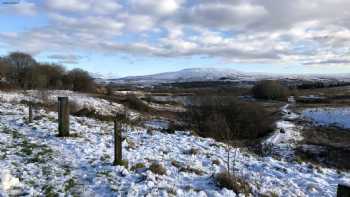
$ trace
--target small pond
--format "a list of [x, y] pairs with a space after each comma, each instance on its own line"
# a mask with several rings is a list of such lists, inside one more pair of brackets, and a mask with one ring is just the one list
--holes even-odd
[[302, 116], [314, 122], [315, 124], [323, 126], [327, 126], [332, 125], [343, 128], [350, 128], [350, 107], [340, 108], [325, 107], [323, 108], [308, 108], [304, 110], [303, 109]]

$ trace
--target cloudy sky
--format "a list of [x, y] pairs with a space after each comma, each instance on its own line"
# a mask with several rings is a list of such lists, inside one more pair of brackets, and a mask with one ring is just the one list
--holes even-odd
[[62, 63], [69, 68], [80, 67], [93, 72], [123, 76], [147, 74], [196, 67], [223, 67], [246, 71], [280, 73], [339, 73], [350, 72], [350, 0], [345, 0], [0, 0], [0, 55], [5, 55], [11, 51], [23, 51], [31, 54], [39, 61]]

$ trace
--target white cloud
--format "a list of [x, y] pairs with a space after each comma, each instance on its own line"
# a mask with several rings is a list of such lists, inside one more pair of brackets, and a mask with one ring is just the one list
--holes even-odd
[[68, 33], [72, 34], [85, 32], [87, 34], [94, 34], [102, 37], [105, 36], [115, 36], [121, 34], [122, 29], [125, 24], [116, 18], [104, 16], [88, 16], [70, 17], [58, 14], [51, 14], [50, 16], [53, 21], [58, 24], [55, 25], [57, 29], [60, 29], [66, 31], [63, 33]]
[[123, 7], [115, 0], [102, 0], [104, 1], [98, 0], [47, 0], [45, 4], [46, 6], [49, 10], [58, 11], [77, 13], [81, 13], [92, 14], [102, 14], [100, 15], [116, 14], [114, 13]]
[[127, 15], [122, 17], [122, 21], [125, 21], [126, 23], [126, 31], [137, 32], [141, 32], [151, 30], [154, 26], [155, 21], [154, 20], [152, 17], [145, 15]]
[[253, 5], [248, 3], [244, 3], [235, 5], [228, 4], [216, 3], [214, 1], [210, 3], [200, 4], [193, 7], [184, 13], [183, 22], [186, 23], [191, 23], [208, 28], [221, 28], [226, 29], [241, 28], [258, 21], [260, 19], [267, 14], [267, 12], [264, 7], [257, 5]]
[[51, 9], [55, 10], [72, 12], [76, 12], [87, 11], [90, 7], [90, 1], [88, 0], [87, 1], [83, 0], [47, 0], [46, 2], [46, 6]]
[[81, 56], [72, 54], [52, 54], [54, 55], [49, 55], [48, 58], [58, 62], [58, 63], [67, 64], [77, 64], [82, 58]]
[[158, 1], [152, 0], [130, 0], [130, 3], [129, 3], [131, 7], [134, 12], [152, 15], [168, 15], [172, 14], [178, 10], [179, 9], [182, 2], [181, 0], [156, 0]]
[[8, 14], [15, 14], [27, 16], [33, 16], [37, 14], [37, 7], [34, 3], [26, 1], [21, 1], [17, 4], [2, 4], [0, 7], [0, 16], [1, 14], [1, 13]]
[[116, 14], [116, 12], [123, 8], [122, 7], [116, 0], [105, 0], [103, 1], [99, 0], [101, 1], [96, 1], [93, 3], [91, 5], [92, 8], [94, 13], [105, 15], [112, 14]]
[[168, 57], [189, 56], [196, 55], [219, 58], [229, 61], [251, 63], [261, 62], [266, 63], [296, 63], [308, 65], [315, 64], [346, 64], [350, 55], [350, 0], [297, 0], [293, 1], [285, 0], [193, 0], [131, 0], [127, 1], [115, 0], [47, 0], [44, 5], [23, 0], [15, 13], [31, 15], [43, 10], [49, 18], [47, 26], [28, 29], [23, 32], [1, 32], [0, 37], [0, 43], [23, 50], [27, 50], [33, 53], [39, 53], [48, 49], [58, 51], [66, 49], [114, 53], [124, 53], [134, 55], [140, 55]]

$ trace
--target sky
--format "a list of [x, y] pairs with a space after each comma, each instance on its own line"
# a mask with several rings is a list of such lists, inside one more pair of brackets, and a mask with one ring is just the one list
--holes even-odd
[[38, 61], [50, 63], [59, 63], [70, 69], [78, 67], [96, 73], [111, 76], [143, 75], [189, 68], [202, 67], [229, 68], [249, 72], [282, 73], [304, 74], [309, 73], [350, 73], [350, 0], [344, 0], [154, 0], [0, 0], [0, 55], [4, 56], [13, 51], [19, 51], [31, 54]]

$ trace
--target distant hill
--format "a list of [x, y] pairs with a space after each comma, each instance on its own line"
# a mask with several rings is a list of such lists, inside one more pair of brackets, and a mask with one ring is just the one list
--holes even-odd
[[184, 69], [179, 71], [162, 73], [150, 75], [140, 76], [132, 76], [120, 78], [108, 79], [106, 81], [118, 84], [141, 84], [146, 85], [150, 84], [171, 83], [191, 82], [212, 81], [229, 81], [240, 82], [238, 81], [253, 82], [265, 79], [271, 79], [294, 82], [303, 81], [313, 81], [332, 82], [343, 81], [350, 82], [350, 74], [317, 75], [292, 75], [280, 74], [258, 73], [251, 73], [238, 71], [233, 69], [225, 68], [192, 68], [188, 69]]

